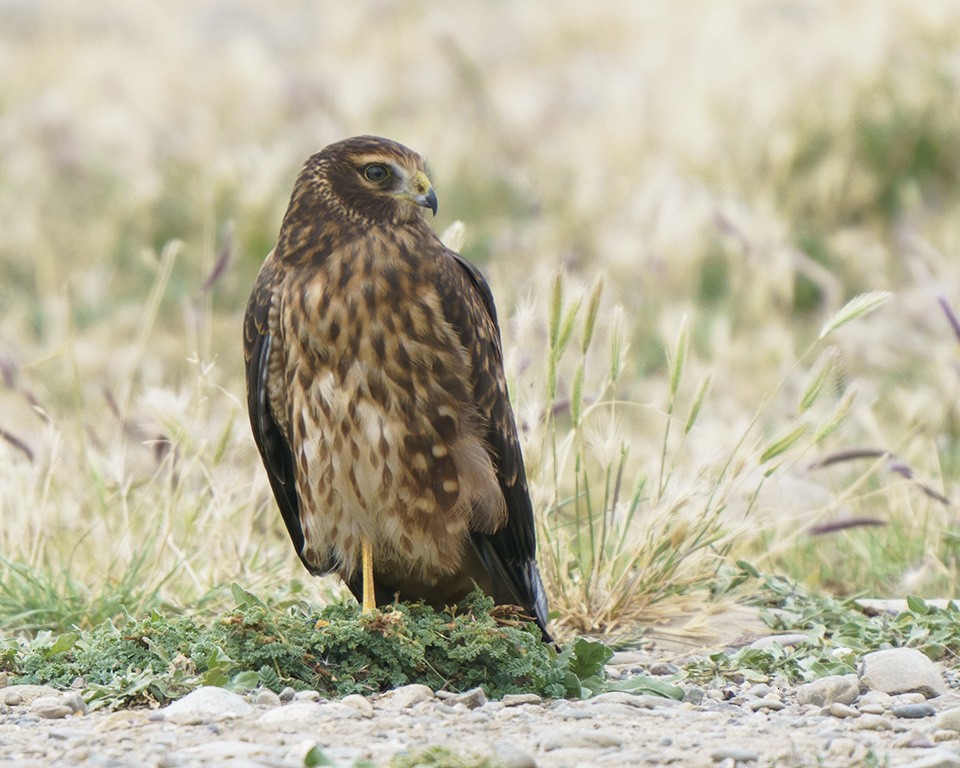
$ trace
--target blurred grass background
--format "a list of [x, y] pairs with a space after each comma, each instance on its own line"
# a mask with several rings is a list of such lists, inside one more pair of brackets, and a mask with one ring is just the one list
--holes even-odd
[[[498, 301], [512, 387], [541, 525], [541, 560], [560, 627], [605, 631], [703, 607], [725, 563], [740, 557], [833, 593], [955, 595], [960, 574], [955, 508], [960, 486], [959, 337], [949, 310], [960, 306], [960, 4], [943, 0], [780, 0], [715, 3], [361, 2], [148, 1], [40, 2], [0, 0], [0, 570], [0, 624], [15, 629], [88, 623], [160, 603], [216, 605], [231, 580], [275, 595], [293, 587], [317, 598], [337, 585], [304, 581], [273, 502], [246, 422], [239, 321], [259, 264], [272, 246], [296, 173], [307, 156], [333, 140], [359, 133], [389, 135], [427, 156], [440, 201], [437, 230], [464, 221], [463, 253], [484, 267]], [[825, 322], [856, 294], [883, 290], [894, 294], [882, 307], [818, 339]]]

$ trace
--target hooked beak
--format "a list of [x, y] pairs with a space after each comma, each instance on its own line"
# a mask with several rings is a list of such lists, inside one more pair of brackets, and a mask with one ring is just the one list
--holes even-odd
[[437, 197], [428, 177], [422, 171], [418, 171], [413, 180], [413, 194], [410, 195], [410, 199], [417, 205], [431, 209], [435, 217], [438, 209], [438, 202]]
[[415, 198], [418, 205], [425, 207], [430, 208], [434, 216], [437, 214], [438, 206], [438, 202], [436, 194], [431, 185], [425, 194], [420, 195]]

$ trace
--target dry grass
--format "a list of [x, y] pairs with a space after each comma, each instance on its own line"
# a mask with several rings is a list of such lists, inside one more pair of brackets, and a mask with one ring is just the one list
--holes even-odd
[[[834, 591], [954, 593], [960, 580], [953, 508], [960, 478], [957, 336], [941, 306], [960, 308], [960, 138], [953, 120], [960, 105], [960, 9], [954, 2], [738, 2], [704, 5], [615, 2], [546, 8], [536, 3], [274, 5], [102, 0], [83, 4], [11, 3], [0, 11], [0, 264], [3, 310], [0, 323], [0, 552], [5, 560], [0, 603], [26, 600], [11, 563], [92, 596], [136, 582], [130, 601], [194, 602], [232, 579], [268, 591], [302, 576], [271, 501], [243, 413], [239, 318], [259, 262], [272, 244], [296, 170], [306, 156], [331, 140], [366, 131], [391, 136], [429, 155], [441, 203], [438, 228], [466, 221], [465, 254], [485, 266], [500, 308], [509, 370], [541, 522], [542, 559], [560, 625], [573, 630], [611, 629], [703, 599], [726, 558], [744, 557]], [[856, 294], [891, 290], [887, 304], [818, 340], [823, 324]], [[882, 449], [901, 463], [871, 454], [810, 469], [820, 458], [852, 449]]]

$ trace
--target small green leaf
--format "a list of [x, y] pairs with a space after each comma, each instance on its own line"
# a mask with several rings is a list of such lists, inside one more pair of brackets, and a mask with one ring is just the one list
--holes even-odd
[[323, 751], [318, 745], [314, 745], [308, 750], [303, 759], [303, 765], [307, 768], [314, 768], [317, 766], [331, 766], [336, 764], [331, 759], [327, 757]]
[[55, 655], [64, 653], [74, 647], [79, 637], [77, 633], [73, 632], [69, 632], [60, 635], [48, 651], [49, 655]]
[[906, 598], [908, 609], [916, 614], [923, 615], [928, 613], [928, 607], [925, 601], [919, 597], [910, 595]]
[[246, 670], [233, 676], [225, 687], [232, 691], [253, 690], [257, 688], [260, 682], [259, 675], [256, 671]]
[[575, 642], [569, 668], [581, 681], [589, 677], [602, 674], [603, 667], [613, 655], [613, 651], [603, 643], [579, 638]]
[[564, 679], [564, 694], [566, 698], [575, 699], [579, 699], [584, 698], [583, 689], [579, 678], [571, 671], [566, 671]]
[[231, 584], [231, 592], [238, 608], [262, 607], [266, 607], [264, 603], [257, 597], [244, 589], [235, 582]]
[[206, 671], [200, 675], [200, 679], [203, 685], [218, 687], [227, 687], [229, 681], [229, 677], [224, 669], [218, 667]]
[[580, 680], [581, 692], [581, 698], [589, 698], [607, 691], [607, 682], [598, 675], [591, 675]]
[[684, 689], [663, 680], [643, 675], [637, 675], [626, 679], [607, 683], [607, 690], [650, 694], [679, 701], [683, 699]]

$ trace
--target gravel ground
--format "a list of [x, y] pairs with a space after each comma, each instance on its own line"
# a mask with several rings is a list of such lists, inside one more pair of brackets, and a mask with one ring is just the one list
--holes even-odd
[[[219, 688], [203, 688], [159, 710], [88, 712], [80, 692], [64, 692], [41, 686], [0, 685], [0, 764], [28, 768], [43, 766], [95, 766], [99, 768], [190, 768], [215, 765], [227, 768], [300, 768], [311, 749], [318, 746], [334, 765], [347, 767], [359, 758], [384, 766], [397, 754], [440, 744], [458, 753], [495, 757], [504, 768], [567, 768], [597, 766], [778, 766], [930, 768], [960, 768], [960, 679], [954, 670], [934, 663], [912, 648], [877, 651], [862, 657], [857, 675], [835, 676], [796, 686], [780, 681], [701, 686], [681, 681], [685, 694], [683, 702], [619, 692], [607, 693], [586, 701], [542, 700], [531, 693], [488, 702], [481, 690], [454, 695], [413, 684], [382, 695], [323, 701], [313, 692], [261, 692], [244, 697]], [[636, 674], [673, 675], [686, 650], [664, 638], [652, 647], [616, 654], [606, 669], [611, 680]], [[805, 641], [804, 635], [767, 636], [768, 631], [750, 611], [716, 617], [710, 633], [717, 646], [761, 645], [776, 640], [785, 646]]]
[[[879, 668], [866, 657], [862, 674], [828, 678], [801, 686], [745, 683], [706, 688], [687, 683], [684, 702], [617, 692], [582, 701], [543, 701], [532, 694], [488, 702], [480, 690], [452, 696], [415, 684], [375, 697], [350, 696], [338, 701], [320, 701], [313, 692], [280, 695], [267, 691], [245, 697], [217, 688], [203, 688], [163, 709], [87, 713], [81, 696], [40, 686], [10, 686], [0, 689], [0, 763], [26, 767], [51, 765], [173, 768], [214, 765], [238, 768], [303, 766], [307, 751], [318, 745], [336, 765], [348, 766], [360, 757], [385, 766], [394, 754], [440, 744], [455, 751], [497, 757], [506, 768], [657, 765], [702, 766], [909, 766], [913, 768], [960, 767], [960, 695], [946, 684], [947, 672], [906, 648], [881, 652]], [[617, 653], [608, 671], [615, 676], [652, 668], [649, 653]], [[916, 687], [916, 692], [885, 694], [882, 687]], [[670, 664], [653, 662], [653, 670], [670, 673]]]

